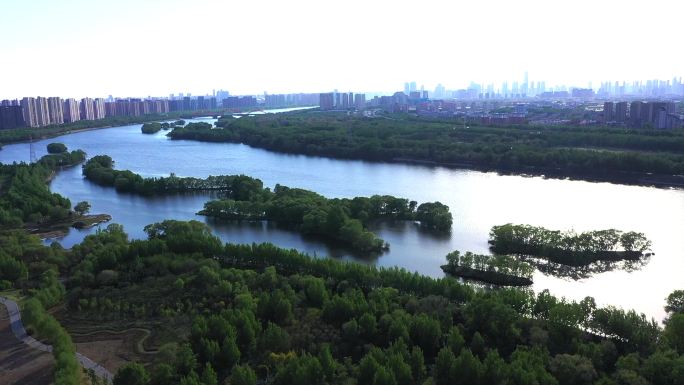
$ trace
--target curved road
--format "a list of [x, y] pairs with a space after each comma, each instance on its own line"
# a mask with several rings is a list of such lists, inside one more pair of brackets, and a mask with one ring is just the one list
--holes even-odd
[[[46, 352], [52, 352], [52, 346], [44, 344], [30, 336], [28, 336], [22, 322], [19, 308], [16, 302], [4, 297], [0, 297], [0, 302], [6, 307], [9, 314], [10, 325], [13, 333], [20, 341], [36, 349]], [[80, 364], [87, 370], [92, 369], [97, 376], [111, 383], [113, 379], [113, 375], [105, 368], [88, 358], [77, 352], [76, 357]]]

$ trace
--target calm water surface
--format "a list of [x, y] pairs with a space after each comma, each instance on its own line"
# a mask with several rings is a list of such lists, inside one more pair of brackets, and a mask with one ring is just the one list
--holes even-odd
[[[84, 199], [92, 204], [91, 213], [110, 213], [115, 223], [122, 223], [132, 238], [144, 238], [144, 225], [165, 219], [194, 219], [205, 222], [225, 241], [238, 243], [267, 242], [321, 256], [355, 260], [385, 266], [398, 266], [432, 276], [443, 276], [440, 267], [447, 253], [454, 250], [487, 253], [488, 232], [492, 226], [512, 222], [579, 231], [610, 228], [644, 232], [652, 241], [654, 255], [643, 268], [633, 272], [611, 271], [580, 280], [563, 279], [536, 272], [534, 279], [536, 292], [547, 288], [556, 295], [579, 300], [586, 296], [594, 296], [599, 304], [631, 308], [658, 319], [664, 318], [664, 299], [672, 290], [684, 288], [684, 189], [668, 189], [515, 176], [434, 167], [341, 160], [274, 153], [239, 144], [209, 143], [167, 139], [164, 131], [151, 135], [140, 134], [140, 124], [76, 133], [33, 143], [38, 157], [46, 154], [46, 144], [56, 141], [63, 142], [71, 149], [82, 149], [90, 156], [105, 154], [113, 158], [118, 169], [128, 169], [145, 176], [167, 176], [172, 172], [180, 176], [204, 177], [223, 174], [243, 174], [262, 179], [266, 186], [273, 187], [276, 183], [313, 190], [328, 197], [348, 197], [388, 194], [424, 202], [437, 200], [449, 205], [454, 217], [453, 233], [445, 236], [423, 231], [413, 223], [379, 224], [374, 230], [391, 245], [389, 252], [374, 256], [359, 256], [337, 246], [265, 223], [238, 224], [217, 222], [195, 214], [212, 195], [202, 194], [147, 198], [118, 193], [112, 188], [99, 187], [83, 179], [80, 166], [61, 171], [51, 183], [51, 190], [69, 198], [73, 204]], [[0, 162], [28, 161], [30, 152], [28, 143], [5, 145], [0, 152]], [[73, 230], [60, 241], [66, 248], [79, 242], [92, 230]], [[214, 122], [209, 117], [192, 120]]]

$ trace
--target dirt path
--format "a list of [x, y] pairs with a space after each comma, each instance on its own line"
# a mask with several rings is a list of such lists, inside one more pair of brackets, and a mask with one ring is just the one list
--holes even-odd
[[5, 307], [0, 306], [0, 384], [27, 385], [51, 385], [54, 381], [54, 373], [55, 361], [52, 354], [34, 349], [18, 340], [12, 332], [8, 313]]
[[[7, 309], [9, 316], [10, 327], [15, 337], [25, 344], [35, 349], [45, 352], [52, 352], [52, 346], [44, 344], [27, 335], [26, 331], [21, 320], [20, 309], [15, 301], [2, 297], [0, 297], [0, 301]], [[78, 362], [86, 369], [92, 369], [97, 376], [111, 383], [113, 379], [113, 375], [105, 368], [81, 354], [77, 352], [76, 355]]]

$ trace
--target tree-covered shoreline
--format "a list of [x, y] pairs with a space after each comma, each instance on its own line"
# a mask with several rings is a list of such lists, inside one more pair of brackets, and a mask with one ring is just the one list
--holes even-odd
[[684, 185], [684, 170], [684, 131], [626, 130], [603, 128], [582, 128], [494, 127], [472, 126], [466, 129], [452, 119], [427, 119], [399, 114], [376, 118], [370, 118], [314, 111], [267, 115], [227, 119], [214, 129], [207, 123], [193, 123], [175, 129], [167, 135], [173, 139], [185, 139], [205, 141], [243, 143], [256, 147], [279, 152], [363, 160], [429, 164], [517, 173], [643, 184], [670, 185]]

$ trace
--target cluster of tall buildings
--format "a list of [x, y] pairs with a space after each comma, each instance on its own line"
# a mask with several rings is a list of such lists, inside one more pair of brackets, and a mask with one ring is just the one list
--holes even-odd
[[[463, 100], [486, 99], [513, 99], [536, 98], [540, 99], [561, 98], [588, 98], [599, 97], [603, 98], [617, 96], [628, 96], [650, 98], [658, 98], [670, 96], [684, 96], [684, 83], [681, 78], [676, 77], [671, 80], [652, 80], [628, 82], [601, 81], [599, 88], [594, 88], [590, 81], [587, 86], [581, 87], [560, 85], [548, 88], [545, 81], [530, 81], [528, 72], [525, 72], [522, 81], [503, 82], [498, 86], [492, 83], [480, 84], [472, 81], [466, 89], [448, 90], [441, 84], [437, 85], [431, 95], [431, 99], [459, 99]], [[415, 82], [406, 82], [404, 86], [404, 93], [408, 95], [417, 89]]]
[[619, 102], [605, 102], [603, 110], [603, 121], [607, 124], [617, 124], [626, 125], [635, 128], [649, 128], [664, 129], [681, 128], [684, 123], [681, 116], [676, 113], [676, 106], [674, 102], [667, 102], [655, 101], [651, 102], [635, 101], [629, 102], [621, 101]]
[[[0, 128], [11, 128], [27, 126], [32, 127], [41, 127], [49, 125], [74, 122], [80, 120], [90, 120], [103, 119], [105, 116], [105, 104], [104, 99], [99, 98], [97, 99], [85, 98], [79, 101], [72, 99], [64, 99], [57, 97], [26, 97], [20, 100], [4, 100], [0, 102], [3, 107], [3, 114], [2, 119], [4, 122]], [[17, 117], [20, 111], [21, 119], [15, 118], [14, 124], [7, 124], [5, 111], [9, 111]]]
[[257, 107], [258, 103], [257, 99], [253, 96], [230, 96], [222, 100], [222, 107], [229, 109], [237, 109], [250, 108]]
[[365, 94], [346, 92], [340, 93], [336, 90], [333, 92], [319, 94], [319, 105], [322, 110], [345, 109], [363, 109], [366, 105]]
[[[81, 120], [99, 120], [107, 117], [126, 116], [141, 116], [149, 114], [162, 114], [172, 112], [214, 111], [219, 108], [236, 110], [263, 106], [269, 108], [284, 107], [313, 106], [319, 103], [319, 93], [310, 94], [302, 93], [269, 95], [265, 93], [263, 99], [252, 96], [231, 96], [226, 90], [213, 91], [213, 95], [197, 96], [180, 93], [176, 95], [172, 94], [167, 98], [116, 98], [110, 97], [106, 99], [101, 98], [65, 99], [58, 97], [26, 97], [20, 100], [4, 100], [0, 102], [0, 129], [5, 129], [21, 127], [41, 127], [52, 125], [75, 122]], [[345, 101], [345, 105], [350, 102]]]
[[184, 97], [138, 99], [134, 98], [119, 99], [85, 98], [78, 100], [72, 98], [64, 99], [57, 97], [25, 97], [20, 100], [2, 100], [0, 104], [3, 108], [0, 112], [0, 129], [6, 129], [26, 126], [31, 127], [41, 127], [66, 123], [71, 123], [82, 120], [99, 120], [107, 117], [124, 116], [141, 116], [149, 114], [160, 114], [177, 111], [195, 111], [214, 110], [218, 108], [217, 98], [201, 96], [194, 97], [184, 96]]
[[666, 81], [657, 79], [644, 81], [635, 81], [630, 83], [624, 82], [602, 82], [598, 90], [597, 95], [601, 97], [619, 96], [617, 97], [628, 96], [655, 97], [676, 96], [684, 95], [684, 84], [681, 77], [676, 77], [671, 80]]
[[267, 94], [264, 95], [264, 106], [268, 108], [287, 107], [310, 106], [318, 105], [319, 101], [319, 93], [295, 93], [293, 94], [275, 94], [271, 95]]

